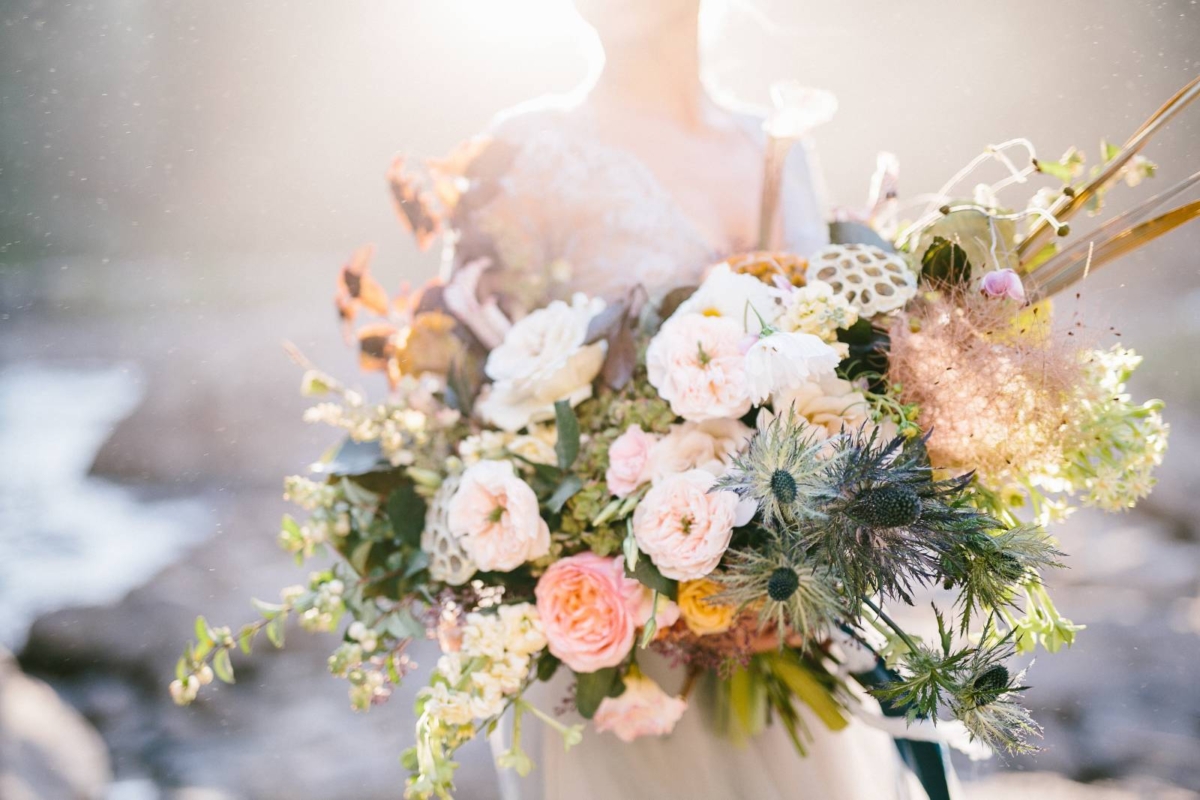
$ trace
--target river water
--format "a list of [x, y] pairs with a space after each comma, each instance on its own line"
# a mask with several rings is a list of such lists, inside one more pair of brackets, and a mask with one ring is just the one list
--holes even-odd
[[76, 366], [28, 362], [0, 369], [0, 462], [4, 467], [0, 488], [0, 618], [0, 646], [19, 651], [31, 623], [39, 615], [64, 607], [110, 603], [152, 576], [200, 538], [207, 527], [207, 508], [194, 498], [150, 499], [130, 488], [88, 475], [95, 455], [116, 424], [132, 412], [142, 399], [142, 377], [134, 364]]

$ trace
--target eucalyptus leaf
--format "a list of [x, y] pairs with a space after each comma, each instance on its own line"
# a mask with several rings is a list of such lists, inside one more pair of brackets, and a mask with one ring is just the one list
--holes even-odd
[[312, 465], [311, 471], [317, 474], [332, 477], [357, 476], [383, 469], [388, 469], [392, 466], [383, 456], [378, 441], [358, 442], [348, 436], [330, 459]]
[[547, 508], [553, 513], [559, 513], [568, 500], [583, 488], [583, 484], [580, 478], [572, 473], [565, 477], [546, 502]]
[[573, 409], [568, 401], [561, 400], [554, 403], [557, 429], [557, 438], [555, 449], [559, 468], [565, 471], [573, 465], [578, 456], [580, 445], [580, 430], [578, 420]]

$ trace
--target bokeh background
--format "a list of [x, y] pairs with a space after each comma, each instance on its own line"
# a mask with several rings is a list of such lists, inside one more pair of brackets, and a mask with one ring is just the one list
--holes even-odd
[[[171, 706], [164, 687], [197, 611], [232, 625], [252, 617], [248, 596], [268, 597], [304, 576], [274, 544], [282, 476], [300, 470], [331, 442], [331, 432], [304, 426], [297, 371], [280, 346], [291, 339], [329, 370], [356, 380], [353, 354], [339, 343], [332, 303], [335, 270], [356, 246], [377, 244], [376, 272], [389, 287], [433, 274], [437, 255], [417, 253], [393, 217], [382, 174], [393, 154], [440, 155], [517, 101], [578, 85], [594, 63], [594, 43], [565, 0], [261, 0], [245, 4], [178, 0], [0, 1], [0, 464], [0, 797], [213, 800], [240, 798], [395, 798], [402, 792], [398, 755], [411, 736], [411, 687], [365, 717], [350, 712], [342, 684], [324, 673], [332, 639], [292, 634], [287, 652], [238, 661], [239, 681], [186, 711]], [[1026, 135], [1051, 159], [1075, 143], [1095, 162], [1101, 138], [1120, 140], [1200, 69], [1200, 8], [1194, 0], [1015, 0], [1003, 3], [747, 0], [709, 2], [711, 80], [740, 102], [761, 103], [772, 80], [791, 78], [835, 91], [842, 110], [815, 135], [833, 205], [861, 205], [877, 150], [899, 154], [904, 194], [930, 191], [989, 143]], [[1046, 727], [1045, 752], [1035, 758], [962, 767], [970, 797], [1193, 797], [1200, 784], [1200, 370], [1200, 225], [1091, 277], [1059, 313], [1081, 315], [1095, 331], [1114, 327], [1147, 358], [1133, 390], [1166, 399], [1173, 442], [1158, 491], [1134, 513], [1120, 516], [1079, 515], [1060, 531], [1073, 569], [1054, 576], [1060, 608], [1089, 627], [1071, 651], [1038, 660], [1028, 698]], [[1152, 185], [1112, 192], [1114, 211], [1200, 168], [1200, 106], [1178, 119], [1146, 151], [1162, 168]], [[466, 752], [462, 797], [494, 798], [486, 752]]]

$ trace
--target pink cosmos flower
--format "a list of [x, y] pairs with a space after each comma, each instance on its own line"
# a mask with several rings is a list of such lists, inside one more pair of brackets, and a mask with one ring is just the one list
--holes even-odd
[[739, 499], [735, 493], [726, 491], [710, 492], [716, 478], [710, 473], [695, 469], [668, 478], [657, 484], [648, 492], [634, 512], [633, 531], [637, 544], [666, 577], [678, 580], [688, 580], [703, 577], [714, 570], [728, 546], [735, 523]]
[[617, 665], [627, 656], [633, 645], [641, 600], [640, 584], [625, 577], [623, 559], [602, 557], [590, 551], [556, 561], [540, 578], [535, 589], [536, 603], [550, 652], [576, 672], [586, 673]]
[[665, 323], [649, 345], [646, 358], [649, 381], [668, 402], [675, 413], [687, 420], [698, 421], [721, 418], [738, 418], [750, 409], [750, 398], [746, 379], [745, 358], [739, 349], [744, 330], [733, 318], [698, 314], [677, 314]]
[[652, 680], [642, 675], [632, 673], [625, 678], [625, 690], [617, 697], [604, 698], [594, 717], [595, 728], [601, 732], [611, 732], [621, 740], [627, 743], [643, 736], [662, 736], [670, 733], [687, 708], [687, 703], [683, 699], [668, 695]]
[[656, 437], [644, 431], [637, 425], [628, 427], [612, 444], [609, 450], [609, 465], [605, 478], [609, 489], [615, 497], [623, 498], [635, 491], [646, 479], [645, 473], [650, 459], [651, 450], [656, 441]]
[[482, 461], [468, 469], [462, 476], [460, 486], [448, 505], [447, 524], [452, 535], [460, 538], [468, 555], [480, 570], [509, 571], [532, 559], [540, 557], [549, 552], [550, 542], [548, 526], [541, 517], [535, 492], [514, 472], [512, 464], [506, 461]]
[[1005, 297], [1020, 302], [1025, 302], [1026, 296], [1022, 282], [1018, 274], [1013, 269], [1001, 269], [986, 273], [981, 282], [981, 290], [985, 295], [995, 298]]

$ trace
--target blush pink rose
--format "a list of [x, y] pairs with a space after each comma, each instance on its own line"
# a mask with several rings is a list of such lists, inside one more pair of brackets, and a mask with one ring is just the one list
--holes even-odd
[[656, 438], [635, 425], [628, 428], [611, 444], [609, 451], [609, 466], [606, 472], [605, 479], [609, 489], [616, 497], [623, 498], [635, 491], [646, 479], [645, 473]]
[[744, 331], [734, 318], [696, 314], [676, 315], [666, 322], [651, 341], [646, 356], [649, 381], [676, 414], [690, 421], [741, 417], [750, 409], [751, 403], [745, 368], [745, 358], [740, 349]]
[[633, 519], [633, 532], [638, 545], [666, 577], [678, 580], [691, 580], [706, 576], [715, 569], [728, 546], [735, 523], [739, 499], [735, 493], [727, 491], [709, 492], [715, 481], [713, 474], [695, 469], [668, 478], [655, 485], [646, 495], [636, 509]]
[[641, 596], [634, 590], [641, 585], [625, 576], [622, 558], [605, 558], [590, 551], [556, 561], [541, 577], [535, 589], [536, 604], [550, 652], [576, 672], [586, 673], [617, 665], [627, 656], [633, 646]]
[[484, 460], [470, 467], [463, 475], [458, 489], [448, 505], [447, 524], [450, 532], [462, 541], [466, 553], [480, 570], [510, 571], [528, 561], [549, 553], [550, 539], [548, 526], [540, 515], [537, 497], [529, 485], [516, 475], [510, 462]]
[[630, 674], [625, 679], [625, 690], [617, 697], [605, 698], [599, 706], [593, 720], [597, 730], [601, 732], [611, 732], [621, 740], [627, 743], [643, 736], [660, 736], [670, 734], [688, 706], [683, 699], [670, 696], [653, 681], [645, 676]]

